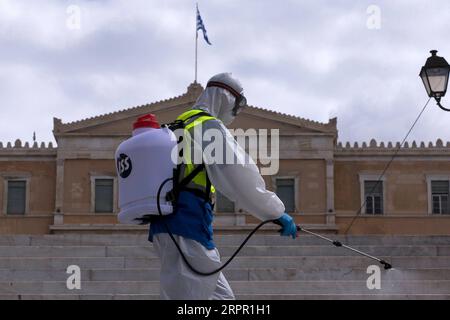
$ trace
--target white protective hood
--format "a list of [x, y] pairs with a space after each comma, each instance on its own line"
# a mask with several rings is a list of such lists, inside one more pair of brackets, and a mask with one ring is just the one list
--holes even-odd
[[[235, 118], [232, 114], [232, 110], [234, 106], [235, 100], [234, 96], [225, 89], [217, 87], [207, 87], [197, 100], [194, 108], [201, 109], [206, 111], [221, 121], [208, 121], [204, 123], [204, 129], [217, 129], [222, 132], [224, 149], [225, 152], [234, 152], [234, 159], [241, 159], [240, 163], [232, 164], [222, 164], [213, 163], [204, 157], [205, 166], [207, 170], [210, 181], [218, 191], [235, 203], [237, 207], [245, 210], [251, 214], [262, 220], [277, 219], [284, 213], [285, 207], [283, 203], [275, 193], [267, 190], [264, 180], [260, 174], [259, 170], [254, 161], [236, 141], [231, 133], [225, 126], [231, 123]], [[210, 79], [217, 81], [223, 81], [237, 91], [242, 93], [242, 87], [238, 81], [231, 77], [231, 74], [220, 74]], [[203, 151], [209, 143], [195, 141], [197, 146], [201, 145]]]
[[228, 125], [232, 123], [235, 117], [232, 114], [232, 110], [234, 106], [235, 101], [235, 97], [231, 93], [226, 90], [222, 88], [216, 87], [207, 87], [199, 97], [194, 107], [205, 110], [213, 116], [219, 119], [226, 125]]

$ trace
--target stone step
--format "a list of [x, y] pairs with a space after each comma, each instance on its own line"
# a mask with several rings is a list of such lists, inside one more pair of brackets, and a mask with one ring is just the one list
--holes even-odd
[[[308, 281], [329, 281], [335, 280], [337, 281], [348, 280], [355, 281], [353, 280], [366, 281], [372, 273], [368, 274], [366, 269], [358, 268], [334, 268], [320, 269], [304, 270], [301, 268], [282, 268], [264, 269], [248, 269], [248, 281], [283, 281], [287, 280]], [[450, 268], [445, 269], [406, 269], [400, 270], [394, 269], [386, 271], [380, 268], [382, 281], [399, 281], [418, 280], [422, 281], [431, 280], [450, 280]], [[234, 274], [230, 272], [230, 280], [247, 280], [245, 279], [240, 279]], [[231, 269], [237, 271], [242, 269]], [[236, 273], [242, 277], [242, 274]]]
[[[9, 258], [0, 258], [0, 269], [21, 270], [42, 270], [65, 269], [70, 265], [78, 265], [81, 269], [104, 268], [125, 268], [125, 263], [126, 259], [123, 257], [94, 257], [64, 258], [60, 257], [56, 258], [51, 257], [23, 258], [19, 257]], [[155, 260], [152, 264], [157, 264]]]
[[231, 281], [230, 284], [236, 294], [242, 294], [328, 294], [420, 294], [450, 294], [450, 281], [437, 280], [419, 281], [414, 280], [400, 281], [381, 281], [381, 290], [371, 290], [367, 288], [366, 281], [340, 280], [342, 281], [257, 281], [251, 282], [235, 281]]
[[[147, 235], [117, 234], [106, 235], [86, 234], [66, 234], [62, 235], [28, 235], [0, 236], [0, 246], [5, 246], [18, 245], [22, 246], [55, 245], [66, 245], [75, 246], [84, 245], [93, 246], [120, 245], [124, 246], [129, 245], [148, 245]], [[338, 240], [349, 245], [409, 245], [413, 246], [418, 245], [450, 245], [450, 236], [388, 236], [384, 235], [378, 236], [374, 235], [366, 236], [354, 236], [330, 235], [330, 238]], [[312, 236], [301, 234], [299, 238], [295, 240], [277, 235], [267, 235], [255, 234], [249, 241], [249, 245], [266, 245], [270, 246], [283, 245], [293, 245], [297, 246], [310, 245], [331, 245], [323, 240]], [[245, 233], [241, 235], [215, 235], [215, 241], [218, 246], [236, 246], [241, 244], [245, 237]]]
[[[103, 246], [0, 246], [0, 258], [9, 257], [71, 257], [107, 257], [107, 247]], [[148, 246], [146, 251], [154, 249]], [[134, 247], [129, 247], [130, 249]]]
[[0, 294], [0, 300], [159, 300], [160, 298], [159, 294]]
[[238, 300], [450, 300], [450, 294], [374, 294], [329, 294], [325, 293], [323, 294], [250, 294], [252, 295], [244, 294], [235, 295]]
[[66, 281], [19, 281], [17, 282], [0, 282], [0, 295], [21, 294], [46, 294], [50, 295], [69, 294], [99, 294], [103, 295], [118, 294], [159, 294], [159, 281], [92, 281], [82, 282], [81, 289], [79, 290], [69, 290], [66, 285]]
[[[0, 259], [0, 269], [21, 270], [31, 270], [64, 269], [71, 265], [78, 265], [81, 269], [136, 268], [159, 268], [160, 264], [159, 259], [155, 257], [82, 257], [75, 258], [59, 257], [39, 257], [35, 258], [8, 257]], [[304, 270], [316, 269], [319, 265], [329, 268], [366, 268], [370, 265], [377, 264], [377, 262], [361, 256], [354, 256], [350, 257], [342, 256], [316, 256], [280, 257], [262, 256], [252, 257], [238, 256], [229, 264], [230, 268], [300, 268]], [[396, 269], [413, 268], [421, 269], [426, 268], [450, 268], [450, 256], [425, 257], [421, 256], [399, 257], [390, 257], [380, 256], [379, 258], [384, 259], [392, 264]], [[229, 257], [223, 257], [222, 262], [226, 261]], [[196, 267], [195, 260], [190, 262]], [[200, 269], [202, 266], [196, 266]]]
[[[0, 246], [0, 258], [3, 257], [157, 257], [151, 245], [139, 246], [56, 246], [45, 245], [47, 246]], [[355, 253], [344, 248], [331, 246], [261, 246], [247, 245], [239, 253], [240, 256], [354, 256]], [[393, 246], [368, 246], [356, 245], [354, 248], [375, 256], [381, 255], [386, 256], [450, 256], [450, 246], [407, 246], [403, 245]], [[232, 255], [236, 250], [237, 246], [223, 246], [218, 248], [221, 255], [228, 256]]]
[[[324, 300], [450, 300], [450, 295], [446, 294], [359, 294], [355, 295], [347, 294], [254, 294], [250, 295], [240, 294], [236, 295], [237, 300]], [[73, 294], [15, 294], [0, 295], [0, 300], [159, 300], [159, 294]]]
[[[238, 256], [228, 265], [232, 268], [293, 268], [312, 269], [317, 268], [318, 265], [327, 266], [331, 268], [335, 267], [346, 268], [366, 268], [370, 265], [377, 264], [377, 262], [361, 256], [349, 257], [283, 257], [240, 257]], [[447, 256], [439, 257], [386, 257], [381, 256], [380, 258], [390, 262], [396, 269], [411, 268], [450, 268], [450, 257]], [[157, 267], [159, 261], [151, 258], [126, 258], [125, 261], [126, 268], [134, 268]], [[228, 257], [223, 257], [221, 261], [226, 261]], [[195, 260], [191, 262], [195, 267]]]
[[[236, 269], [225, 268], [224, 273], [228, 280], [233, 281], [273, 281], [296, 280], [308, 281], [339, 280], [367, 280], [368, 276], [367, 269], [337, 268], [319, 268], [307, 270], [300, 268], [266, 268], [252, 269], [248, 268]], [[159, 281], [160, 270], [156, 268], [150, 269], [91, 269], [81, 270], [81, 281]], [[6, 282], [27, 281], [66, 281], [69, 276], [64, 269], [40, 270], [18, 270], [0, 269], [0, 281]], [[450, 280], [450, 268], [448, 269], [405, 269], [400, 271], [396, 270], [386, 271], [382, 270], [382, 280], [396, 281], [417, 280]]]
[[[119, 224], [66, 224], [62, 225], [51, 225], [49, 229], [51, 234], [65, 235], [66, 234], [107, 234], [144, 235], [148, 233], [148, 226], [125, 225]], [[235, 225], [237, 215], [233, 213], [233, 214], [222, 214], [216, 215], [213, 224], [214, 234], [221, 234], [234, 235], [243, 234], [247, 234], [253, 230], [257, 225], [255, 224], [249, 224], [238, 226]], [[330, 234], [336, 234], [338, 230], [337, 225], [319, 224], [302, 224], [302, 227], [312, 231]], [[273, 224], [266, 224], [258, 230], [258, 234], [276, 234], [280, 227]]]
[[[450, 236], [350, 236], [328, 235], [333, 238], [391, 263], [395, 269], [388, 271], [381, 269], [381, 280], [382, 290], [367, 290], [366, 281], [369, 276], [366, 272], [368, 266], [380, 264], [343, 248], [337, 248], [325, 241], [303, 234], [296, 240], [269, 234], [257, 234], [224, 271], [238, 299], [395, 299], [450, 299]], [[159, 299], [159, 261], [145, 234], [62, 234], [54, 235], [0, 236], [0, 299]], [[246, 231], [235, 235], [220, 235], [214, 236], [224, 263], [245, 237]], [[67, 275], [66, 268], [70, 265], [78, 265], [81, 269], [82, 290], [67, 290], [66, 285]]]
[[[366, 281], [357, 281], [345, 280], [343, 281], [257, 281], [253, 282], [245, 281], [230, 281], [230, 285], [235, 293], [240, 295], [267, 294], [350, 294], [354, 295], [359, 294], [429, 294], [450, 295], [450, 281], [445, 281], [441, 280], [435, 281], [382, 281], [380, 290], [370, 290], [367, 288]], [[159, 281], [93, 281], [83, 282], [80, 290], [68, 290], [65, 281], [39, 282], [0, 282], [0, 294], [4, 295], [19, 294], [72, 294], [76, 292], [76, 294], [159, 294]]]
[[[311, 245], [307, 246], [256, 246], [250, 245], [243, 248], [238, 255], [243, 256], [355, 256], [355, 252], [349, 250], [341, 247], [336, 247], [332, 245], [326, 246]], [[387, 245], [377, 246], [369, 245], [355, 245], [354, 248], [374, 256], [450, 256], [450, 246], [431, 246]], [[220, 255], [228, 256], [232, 255], [236, 250], [237, 246], [224, 246], [219, 248]]]
[[[345, 244], [352, 246], [358, 245], [391, 246], [404, 245], [409, 246], [446, 245], [450, 245], [450, 236], [388, 236], [384, 235], [378, 236], [351, 236], [329, 235], [324, 235], [333, 240], [337, 240]], [[297, 239], [293, 239], [276, 235], [257, 235], [252, 236], [248, 243], [250, 245], [261, 245], [266, 246], [283, 245], [308, 246], [312, 245], [331, 246], [332, 244], [322, 239], [313, 236], [301, 234]], [[223, 246], [240, 245], [245, 237], [235, 236], [224, 236], [215, 237], [215, 243], [219, 246]]]

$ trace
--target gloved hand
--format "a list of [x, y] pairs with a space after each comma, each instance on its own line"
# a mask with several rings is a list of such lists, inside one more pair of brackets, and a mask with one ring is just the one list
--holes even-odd
[[284, 213], [280, 218], [276, 220], [282, 226], [282, 230], [280, 231], [282, 236], [292, 236], [293, 239], [295, 239], [297, 235], [297, 227], [294, 220], [291, 216], [286, 213]]

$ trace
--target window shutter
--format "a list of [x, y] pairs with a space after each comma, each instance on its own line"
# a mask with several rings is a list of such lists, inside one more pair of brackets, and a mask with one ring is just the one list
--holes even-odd
[[382, 197], [380, 196], [375, 196], [374, 199], [374, 214], [382, 214], [383, 209], [382, 206]]
[[373, 211], [374, 204], [373, 206], [373, 197], [369, 196], [367, 196], [366, 199], [366, 214], [371, 214], [375, 213]]
[[295, 180], [293, 179], [277, 179], [276, 182], [276, 192], [281, 201], [284, 203], [286, 212], [295, 212]]
[[26, 181], [17, 181], [13, 180], [8, 182], [7, 201], [7, 214], [25, 214], [26, 206]]
[[448, 195], [449, 193], [449, 181], [432, 181], [431, 184], [432, 194], [439, 194]]
[[229, 199], [227, 197], [216, 190], [216, 205], [217, 203], [216, 210], [219, 212], [235, 212], [235, 204]]
[[383, 181], [368, 180], [364, 182], [364, 193], [366, 201], [365, 205], [366, 207], [365, 214], [383, 214]]
[[448, 198], [450, 198], [447, 196], [442, 196], [442, 214], [450, 214], [450, 203]]
[[113, 213], [113, 202], [114, 196], [113, 191], [114, 193], [113, 187], [114, 179], [95, 179], [95, 212], [100, 213]]
[[435, 214], [439, 214], [441, 213], [440, 206], [440, 197], [435, 195], [433, 196], [432, 197], [432, 213]]
[[381, 195], [383, 194], [382, 190], [383, 186], [383, 182], [381, 181], [377, 183], [377, 181], [365, 181], [364, 183], [365, 195]]

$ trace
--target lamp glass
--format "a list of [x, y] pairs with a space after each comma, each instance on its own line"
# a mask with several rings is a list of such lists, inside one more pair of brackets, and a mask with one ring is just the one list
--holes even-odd
[[444, 95], [445, 94], [448, 82], [449, 70], [448, 68], [430, 68], [426, 69], [426, 75], [430, 89], [430, 91], [434, 97], [440, 97]]
[[432, 94], [426, 71], [425, 67], [424, 67], [421, 69], [420, 76], [422, 80], [426, 90], [429, 97], [432, 97]]

